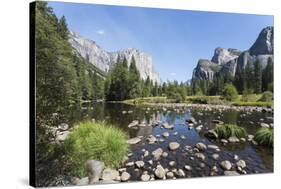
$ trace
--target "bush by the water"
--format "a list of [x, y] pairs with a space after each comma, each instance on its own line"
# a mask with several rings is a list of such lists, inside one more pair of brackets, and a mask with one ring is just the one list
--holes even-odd
[[253, 93], [255, 92], [251, 89], [246, 89], [245, 91], [244, 89], [241, 99], [242, 102], [253, 102], [258, 101], [256, 100], [260, 97], [257, 95]]
[[256, 133], [254, 137], [254, 140], [260, 144], [262, 145], [273, 146], [273, 129], [271, 128], [260, 128]]
[[69, 138], [65, 141], [64, 146], [67, 155], [67, 159], [72, 171], [76, 175], [81, 176], [85, 174], [84, 166], [86, 161], [92, 159], [99, 160], [104, 162], [106, 166], [114, 168], [119, 166], [123, 159], [127, 154], [129, 150], [129, 147], [126, 141], [128, 137], [125, 133], [118, 129], [110, 125], [104, 123], [98, 122], [91, 122], [89, 121], [81, 123], [70, 135]]
[[220, 125], [216, 125], [215, 130], [215, 131], [218, 135], [219, 138], [229, 139], [227, 138], [231, 137], [235, 137], [239, 138], [246, 137], [247, 133], [245, 129], [242, 127], [236, 126], [238, 125], [228, 124], [224, 124]]
[[270, 91], [265, 91], [262, 95], [259, 101], [267, 102], [271, 102], [273, 99], [273, 93]]
[[222, 94], [223, 98], [229, 101], [233, 101], [237, 99], [238, 97], [238, 93], [234, 85], [230, 84], [226, 84], [222, 92]]

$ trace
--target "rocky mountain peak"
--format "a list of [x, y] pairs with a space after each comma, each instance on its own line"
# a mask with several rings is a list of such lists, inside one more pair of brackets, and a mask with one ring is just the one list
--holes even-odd
[[74, 49], [76, 53], [77, 53], [82, 57], [88, 61], [93, 64], [98, 68], [106, 73], [112, 68], [113, 68], [117, 61], [117, 57], [126, 58], [128, 62], [128, 66], [130, 65], [133, 55], [135, 59], [136, 66], [140, 73], [141, 79], [145, 79], [148, 77], [154, 82], [160, 83], [160, 78], [158, 73], [154, 69], [151, 56], [135, 48], [130, 48], [113, 52], [108, 52], [96, 44], [96, 42], [92, 40], [84, 38], [78, 34], [74, 32], [70, 32], [69, 41]]
[[227, 49], [219, 47], [215, 49], [214, 54], [211, 61], [220, 65], [223, 64], [224, 64], [232, 60], [237, 58], [240, 54], [240, 53], [241, 52], [236, 49]]
[[274, 31], [272, 26], [270, 26], [265, 28], [264, 28], [260, 33], [258, 37], [255, 42], [249, 50], [250, 54], [253, 55], [260, 55], [269, 54], [273, 54], [273, 48], [274, 44], [273, 40], [274, 36]]
[[253, 66], [258, 60], [261, 64], [263, 70], [266, 66], [269, 58], [273, 59], [273, 27], [265, 27], [260, 33], [258, 37], [255, 42], [249, 50], [242, 52], [236, 49], [231, 48], [227, 49], [219, 47], [215, 49], [214, 54], [211, 60], [212, 61], [200, 59], [196, 67], [193, 72], [192, 80], [207, 80], [212, 81], [215, 75], [222, 75], [229, 74], [234, 77], [235, 76], [237, 67], [244, 69], [248, 63]]

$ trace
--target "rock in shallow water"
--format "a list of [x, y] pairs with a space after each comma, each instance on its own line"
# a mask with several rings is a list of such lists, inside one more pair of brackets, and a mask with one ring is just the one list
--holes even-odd
[[224, 171], [224, 175], [229, 176], [236, 176], [240, 175], [238, 172], [234, 171]]
[[180, 144], [176, 142], [172, 142], [170, 143], [169, 144], [169, 149], [171, 150], [175, 150], [179, 148], [180, 146]]
[[164, 132], [162, 135], [167, 138], [168, 136], [169, 138], [169, 133], [168, 132]]
[[136, 167], [140, 168], [144, 167], [144, 162], [142, 161], [136, 161], [135, 163]]
[[207, 146], [203, 143], [200, 142], [196, 144], [196, 148], [200, 151], [205, 151], [207, 148]]
[[162, 148], [158, 148], [152, 152], [152, 156], [153, 155], [155, 160], [159, 160], [163, 152]]
[[133, 145], [131, 144], [136, 144], [140, 142], [142, 140], [138, 137], [134, 137], [136, 138], [132, 138], [128, 140], [127, 139], [127, 143]]
[[226, 160], [224, 162], [223, 160], [220, 164], [221, 167], [225, 170], [230, 170], [232, 167], [232, 165], [230, 161]]
[[150, 180], [150, 176], [146, 173], [146, 174], [141, 175], [141, 180], [144, 181], [149, 181]]
[[165, 177], [165, 170], [164, 169], [161, 165], [157, 165], [156, 169], [155, 169], [154, 173], [157, 178], [162, 179]]
[[238, 160], [240, 161], [236, 162], [237, 167], [241, 167], [243, 170], [246, 166], [246, 162], [243, 160]]
[[123, 172], [121, 175], [121, 181], [123, 181], [124, 182], [129, 180], [131, 176], [128, 172]]

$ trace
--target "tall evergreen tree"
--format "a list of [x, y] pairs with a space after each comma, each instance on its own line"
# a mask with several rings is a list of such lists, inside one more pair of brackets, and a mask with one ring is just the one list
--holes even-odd
[[255, 93], [259, 94], [260, 93], [262, 92], [262, 69], [260, 61], [257, 60], [255, 63], [254, 71], [255, 77]]
[[268, 90], [273, 92], [273, 62], [271, 57], [269, 57], [268, 60], [267, 65], [263, 71], [262, 76], [262, 90], [264, 91]]

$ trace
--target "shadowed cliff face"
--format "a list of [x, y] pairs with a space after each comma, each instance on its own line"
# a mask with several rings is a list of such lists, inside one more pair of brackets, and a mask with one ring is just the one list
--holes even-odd
[[126, 58], [128, 62], [128, 66], [130, 66], [131, 60], [134, 55], [137, 68], [139, 70], [141, 78], [145, 80], [148, 76], [154, 82], [160, 83], [160, 77], [158, 73], [154, 69], [151, 56], [145, 53], [133, 48], [129, 48], [127, 49], [114, 52], [108, 52], [103, 49], [99, 46], [93, 41], [82, 37], [76, 33], [71, 32], [69, 36], [69, 41], [76, 52], [89, 62], [93, 64], [98, 68], [106, 73], [116, 64], [118, 55], [121, 59]]
[[234, 77], [236, 73], [236, 70], [238, 66], [243, 69], [246, 67], [247, 63], [251, 63], [253, 65], [258, 60], [261, 64], [263, 69], [267, 66], [268, 58], [273, 58], [273, 38], [274, 36], [273, 31], [273, 27], [265, 27], [260, 33], [257, 39], [250, 49], [246, 51], [242, 52], [236, 49], [227, 49], [219, 47], [215, 49], [214, 54], [211, 60], [205, 60], [199, 59], [197, 66], [193, 71], [192, 80], [206, 80], [213, 81], [214, 75], [218, 75], [229, 74]]

